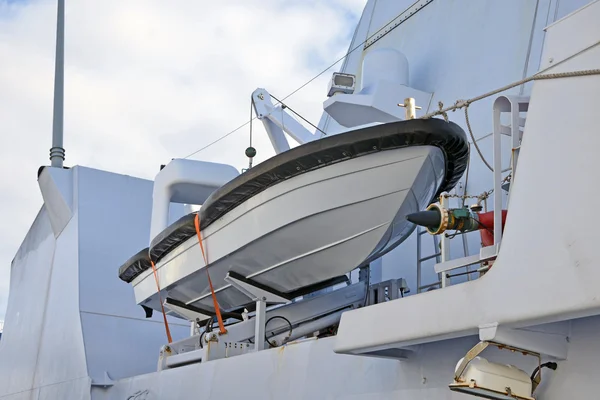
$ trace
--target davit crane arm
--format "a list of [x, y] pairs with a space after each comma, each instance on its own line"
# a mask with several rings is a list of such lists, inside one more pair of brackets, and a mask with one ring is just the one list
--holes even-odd
[[300, 144], [304, 144], [314, 140], [319, 139], [320, 136], [311, 132], [294, 119], [285, 109], [287, 107], [283, 104], [273, 105], [272, 98], [268, 91], [262, 88], [258, 88], [252, 94], [252, 104], [258, 119], [262, 121], [273, 146], [277, 154], [289, 150], [290, 146], [284, 134], [284, 132], [290, 135], [296, 141]]

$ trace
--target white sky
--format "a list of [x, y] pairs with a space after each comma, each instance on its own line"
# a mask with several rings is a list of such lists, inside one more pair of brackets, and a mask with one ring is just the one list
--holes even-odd
[[[162, 1], [154, 0], [67, 0], [66, 24], [65, 129], [66, 166], [81, 165], [151, 179], [162, 165], [172, 158], [185, 156], [238, 126], [249, 119], [250, 95], [255, 88], [263, 87], [280, 98], [291, 92], [344, 54], [366, 0], [231, 0], [223, 1], [191, 0]], [[0, 320], [4, 318], [9, 288], [10, 263], [42, 203], [36, 178], [39, 166], [49, 164], [48, 153], [51, 143], [56, 0], [0, 0], [0, 132], [2, 139], [0, 183], [2, 188], [0, 199]], [[194, 158], [229, 163], [241, 169], [248, 163], [243, 150], [249, 145], [247, 127], [199, 154]], [[334, 68], [285, 102], [316, 124], [321, 114], [327, 82]], [[257, 162], [274, 154], [260, 122], [255, 122], [254, 146], [258, 149]]]

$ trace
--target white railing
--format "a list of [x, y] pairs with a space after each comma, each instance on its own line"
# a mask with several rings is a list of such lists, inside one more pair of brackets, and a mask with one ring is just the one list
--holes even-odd
[[[435, 271], [440, 277], [439, 285], [443, 288], [449, 285], [449, 272], [455, 270], [495, 259], [499, 253], [502, 237], [503, 224], [502, 219], [503, 206], [502, 201], [502, 143], [501, 136], [505, 135], [511, 137], [511, 160], [512, 180], [514, 180], [526, 118], [522, 117], [520, 113], [527, 113], [529, 105], [529, 97], [523, 96], [500, 96], [494, 101], [493, 108], [493, 185], [494, 215], [494, 244], [481, 248], [479, 254], [472, 255], [455, 259], [450, 259], [449, 252], [450, 245], [449, 238], [442, 232], [441, 241], [441, 260], [433, 266]], [[510, 125], [501, 125], [501, 117], [503, 113], [510, 113]], [[490, 267], [483, 267], [475, 270], [465, 273], [484, 272]], [[442, 196], [441, 207], [447, 207], [447, 202]], [[418, 268], [418, 280], [420, 283], [420, 268]], [[462, 273], [453, 276], [463, 275]]]

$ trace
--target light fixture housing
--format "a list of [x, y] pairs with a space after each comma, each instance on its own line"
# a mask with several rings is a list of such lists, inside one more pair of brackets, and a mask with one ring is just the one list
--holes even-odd
[[[476, 357], [470, 361], [458, 379], [455, 378], [454, 382], [449, 385], [450, 390], [475, 396], [480, 398], [496, 400], [536, 400], [531, 396], [532, 392], [532, 382], [529, 376], [522, 370], [512, 365], [493, 363], [482, 357]], [[459, 361], [456, 369], [459, 369], [464, 360], [464, 358]]]
[[353, 94], [355, 90], [356, 83], [356, 79], [355, 75], [335, 72], [337, 73], [333, 73], [332, 78], [329, 83], [328, 90], [328, 97], [332, 96], [339, 93], [348, 94]]

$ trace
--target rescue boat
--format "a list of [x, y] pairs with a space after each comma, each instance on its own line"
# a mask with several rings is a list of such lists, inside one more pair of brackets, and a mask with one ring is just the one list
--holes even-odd
[[[424, 209], [443, 192], [452, 189], [466, 169], [469, 152], [465, 132], [456, 124], [438, 119], [415, 119], [377, 125], [326, 137], [294, 148], [277, 155], [237, 176], [214, 191], [197, 211], [184, 216], [155, 236], [148, 247], [140, 251], [119, 268], [119, 277], [133, 286], [137, 303], [151, 309], [161, 310], [160, 298], [193, 308], [215, 312], [208, 280], [210, 276], [219, 306], [224, 310], [238, 310], [254, 301], [226, 281], [227, 274], [232, 274], [288, 299], [343, 281], [347, 273], [380, 257], [402, 243], [414, 231], [415, 225], [406, 219], [407, 215]], [[156, 288], [159, 281], [161, 296]]]

